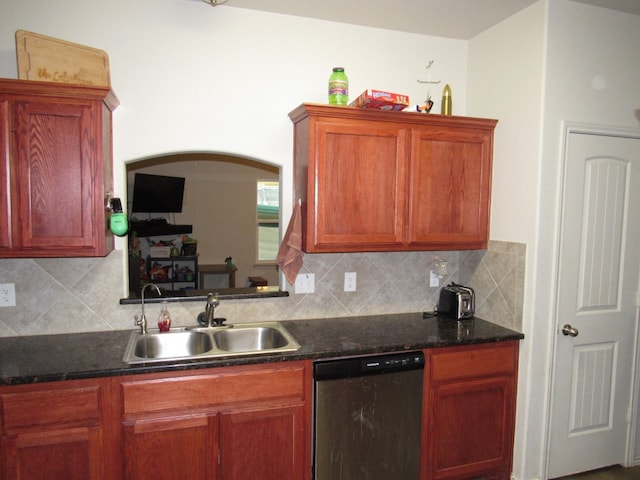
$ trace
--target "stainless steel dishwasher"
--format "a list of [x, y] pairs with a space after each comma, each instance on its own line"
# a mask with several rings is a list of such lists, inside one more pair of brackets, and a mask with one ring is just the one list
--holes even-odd
[[420, 466], [421, 420], [424, 359], [422, 352], [407, 353], [360, 357], [314, 362], [315, 407], [314, 418], [314, 480], [418, 480]]

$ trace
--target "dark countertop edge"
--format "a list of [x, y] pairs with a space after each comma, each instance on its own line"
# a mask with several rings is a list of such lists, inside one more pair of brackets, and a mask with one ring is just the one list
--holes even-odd
[[[107, 368], [91, 367], [81, 368], [75, 362], [76, 371], [22, 374], [7, 377], [1, 364], [0, 386], [4, 386], [122, 376], [153, 373], [186, 371], [210, 368], [304, 360], [318, 360], [351, 356], [363, 356], [415, 350], [515, 341], [524, 339], [524, 334], [493, 324], [479, 318], [474, 318], [479, 326], [487, 326], [494, 333], [459, 339], [443, 338], [397, 343], [386, 343], [377, 345], [372, 341], [370, 345], [343, 347], [338, 348], [335, 344], [331, 348], [317, 349], [303, 345], [304, 339], [300, 342], [302, 346], [298, 351], [285, 353], [232, 356], [214, 359], [197, 359], [186, 361], [158, 362], [127, 364], [121, 361], [126, 341], [131, 331], [97, 332], [86, 334], [59, 334], [66, 339], [88, 335], [110, 337], [117, 337], [119, 356], [116, 361], [117, 354], [112, 355], [114, 363]], [[364, 317], [349, 317], [338, 319], [296, 320], [281, 321], [290, 332], [296, 330], [295, 326], [304, 323], [311, 326], [315, 322], [346, 321], [350, 319], [367, 320], [371, 318], [392, 319], [396, 316], [401, 317], [405, 314]], [[0, 337], [0, 343], [17, 338], [25, 339], [30, 337]], [[446, 320], [446, 324], [451, 326], [457, 323], [453, 320]], [[56, 335], [38, 337], [55, 337]]]
[[[221, 288], [194, 290], [189, 290], [178, 292], [168, 292], [162, 296], [153, 296], [145, 297], [145, 303], [159, 303], [163, 301], [176, 302], [206, 302], [208, 293], [216, 293], [221, 300], [235, 300], [246, 299], [269, 298], [288, 297], [290, 292], [281, 290], [276, 286], [267, 286], [265, 287], [249, 287], [229, 289], [227, 288]], [[122, 305], [138, 304], [142, 303], [140, 297], [132, 296], [120, 299], [119, 303]]]

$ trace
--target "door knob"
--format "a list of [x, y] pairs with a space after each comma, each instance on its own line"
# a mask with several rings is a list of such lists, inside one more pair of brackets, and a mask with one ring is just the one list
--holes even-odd
[[578, 329], [577, 329], [573, 327], [569, 324], [565, 324], [562, 328], [562, 334], [566, 336], [577, 337], [579, 332]]

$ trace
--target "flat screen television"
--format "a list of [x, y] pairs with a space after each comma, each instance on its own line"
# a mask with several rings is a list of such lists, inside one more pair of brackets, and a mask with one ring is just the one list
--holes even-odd
[[185, 178], [147, 174], [136, 173], [134, 179], [134, 184], [132, 205], [131, 212], [144, 213], [175, 213], [182, 212]]

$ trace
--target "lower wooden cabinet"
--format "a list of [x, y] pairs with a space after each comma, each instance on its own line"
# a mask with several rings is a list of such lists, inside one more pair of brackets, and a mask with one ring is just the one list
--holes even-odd
[[113, 477], [114, 471], [109, 471], [117, 457], [109, 445], [114, 433], [110, 428], [114, 425], [108, 400], [109, 382], [98, 380], [88, 380], [19, 386], [0, 389], [1, 421], [0, 458], [0, 478], [4, 480], [39, 480], [43, 479], [88, 480], [99, 480]]
[[[311, 480], [312, 361], [295, 361], [129, 376], [0, 387], [0, 480], [121, 480], [185, 480]], [[421, 480], [462, 479], [508, 480], [511, 472], [515, 411], [518, 351], [518, 341], [425, 350], [425, 362]]]
[[518, 342], [503, 342], [505, 343], [426, 350], [425, 398], [424, 409], [425, 426], [422, 439], [426, 446], [423, 473], [424, 479], [465, 479], [508, 480], [511, 473], [515, 417], [518, 350]]
[[198, 371], [178, 376], [166, 374], [133, 376], [122, 380], [120, 384], [123, 401], [123, 414], [125, 478], [129, 480], [159, 479], [246, 480], [257, 478], [264, 480], [308, 480], [310, 473], [310, 415], [311, 376], [310, 362], [284, 362], [260, 366], [235, 367]]
[[282, 362], [269, 364], [140, 375], [4, 387], [0, 387], [0, 480], [144, 480], [192, 479], [197, 480], [308, 480], [310, 476], [311, 362]]

